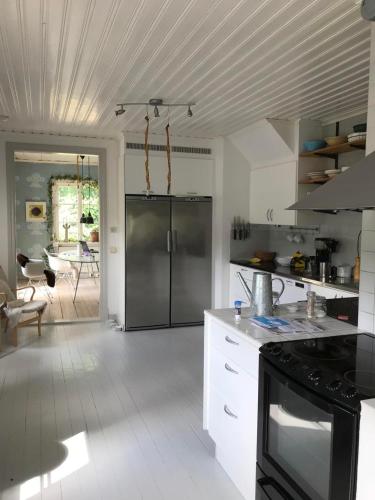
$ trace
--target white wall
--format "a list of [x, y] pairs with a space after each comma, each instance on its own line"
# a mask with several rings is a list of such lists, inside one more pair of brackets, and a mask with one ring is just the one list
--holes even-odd
[[49, 146], [65, 147], [94, 148], [101, 148], [106, 150], [106, 208], [107, 230], [105, 235], [107, 254], [107, 274], [106, 278], [107, 292], [107, 305], [108, 313], [118, 315], [121, 322], [123, 320], [122, 315], [124, 300], [123, 274], [118, 272], [123, 264], [123, 237], [124, 230], [121, 217], [120, 202], [123, 198], [123, 184], [121, 184], [120, 139], [103, 139], [65, 136], [49, 134], [41, 134], [6, 132], [0, 132], [0, 235], [0, 263], [7, 273], [15, 270], [8, 269], [9, 255], [8, 220], [8, 204], [9, 200], [7, 191], [6, 162], [6, 144], [12, 142], [26, 144], [37, 144]]
[[229, 266], [231, 247], [231, 226], [234, 216], [239, 216], [248, 221], [249, 215], [250, 163], [233, 144], [229, 138], [219, 138], [215, 140], [215, 186], [214, 209], [214, 307], [227, 307], [229, 296]]

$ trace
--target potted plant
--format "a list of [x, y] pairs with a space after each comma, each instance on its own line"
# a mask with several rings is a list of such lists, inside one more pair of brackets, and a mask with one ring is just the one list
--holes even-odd
[[93, 242], [99, 242], [99, 230], [98, 226], [94, 226], [90, 233], [90, 241]]

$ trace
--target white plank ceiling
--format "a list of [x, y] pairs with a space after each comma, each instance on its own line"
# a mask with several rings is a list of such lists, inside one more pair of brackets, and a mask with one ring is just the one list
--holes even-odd
[[[319, 118], [326, 122], [340, 116], [367, 109], [370, 37], [370, 23], [361, 19], [358, 3], [353, 0], [15, 0], [0, 0], [0, 114], [9, 115], [9, 120], [0, 124], [1, 129], [45, 131], [74, 134], [111, 136], [123, 130], [139, 131], [144, 129], [145, 108], [131, 108], [119, 118], [114, 115], [115, 104], [127, 100], [136, 101], [159, 97], [167, 101], [195, 101], [194, 117], [186, 118], [186, 110], [173, 109], [170, 117], [173, 132], [186, 136], [211, 137], [229, 134], [263, 117], [290, 118]], [[162, 109], [160, 118], [151, 121], [152, 131], [157, 131], [166, 125], [166, 110]]]

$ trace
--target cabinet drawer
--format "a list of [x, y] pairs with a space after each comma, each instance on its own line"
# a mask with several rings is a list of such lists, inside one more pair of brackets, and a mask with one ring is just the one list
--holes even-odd
[[230, 359], [245, 371], [256, 379], [258, 379], [259, 351], [257, 347], [253, 346], [218, 323], [213, 320], [210, 333], [210, 348], [214, 347], [222, 353], [224, 357]]
[[[257, 405], [245, 405], [238, 409], [234, 404], [230, 404], [227, 400], [213, 389], [210, 394], [210, 403], [208, 432], [218, 447], [228, 450], [228, 454], [233, 449], [233, 456], [241, 456], [244, 460], [251, 455], [256, 453], [257, 431]], [[242, 397], [251, 399], [251, 395], [245, 393]], [[256, 386], [256, 381], [253, 382]]]
[[247, 411], [246, 406], [247, 405], [255, 404], [247, 396], [248, 388], [252, 381], [250, 376], [239, 366], [229, 358], [224, 356], [220, 351], [213, 347], [211, 349], [209, 381], [210, 387], [212, 387], [223, 397], [224, 397], [228, 404], [244, 411]]

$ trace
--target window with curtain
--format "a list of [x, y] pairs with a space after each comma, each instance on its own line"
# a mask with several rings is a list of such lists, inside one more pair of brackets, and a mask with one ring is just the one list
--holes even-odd
[[[54, 181], [52, 191], [53, 240], [60, 242], [65, 241], [65, 233], [64, 224], [70, 225], [68, 232], [68, 241], [75, 242], [88, 239], [91, 231], [95, 229], [99, 230], [100, 211], [99, 210], [99, 188], [96, 182], [91, 182], [91, 188], [88, 182], [77, 185], [77, 181], [61, 179]], [[83, 211], [87, 216], [89, 209], [94, 219], [94, 224], [89, 225], [80, 223], [80, 219]]]

